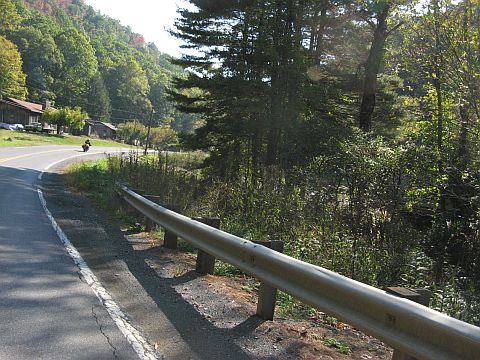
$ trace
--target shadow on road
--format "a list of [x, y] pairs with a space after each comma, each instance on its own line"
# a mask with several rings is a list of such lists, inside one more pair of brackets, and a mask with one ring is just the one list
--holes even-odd
[[108, 316], [87, 287], [79, 282], [78, 270], [60, 242], [41, 206], [35, 185], [40, 172], [34, 170], [13, 168], [0, 166], [0, 330], [1, 338], [0, 359], [52, 359], [79, 358], [79, 353], [85, 359], [111, 358], [112, 354], [110, 347], [104, 348], [105, 338], [100, 333], [92, 312], [96, 319]]
[[[166, 359], [189, 359], [192, 353], [197, 359], [276, 359], [272, 356], [253, 357], [242, 349], [235, 341], [253, 332], [264, 321], [255, 316], [247, 317], [235, 326], [228, 328], [218, 327], [203, 316], [196, 308], [186, 301], [175, 287], [188, 283], [200, 276], [191, 270], [181, 276], [170, 278], [161, 278], [148, 264], [149, 259], [153, 256], [151, 251], [135, 251], [127, 241], [118, 226], [99, 210], [95, 210], [88, 200], [80, 196], [65, 191], [63, 174], [50, 173], [45, 175], [42, 186], [50, 210], [59, 224], [107, 289], [111, 290], [123, 308], [134, 317], [146, 317], [141, 326], [148, 333], [151, 340], [159, 343], [159, 351], [166, 347]], [[143, 304], [147, 304], [151, 300], [142, 298], [142, 291], [134, 289], [140, 285], [164, 315], [151, 313], [152, 308], [142, 309]], [[175, 342], [175, 334], [169, 333], [171, 324], [190, 350], [185, 349], [183, 344], [172, 345], [167, 342], [170, 336]], [[136, 280], [131, 282], [123, 272], [128, 270]], [[162, 323], [162, 317], [166, 317], [170, 325]]]

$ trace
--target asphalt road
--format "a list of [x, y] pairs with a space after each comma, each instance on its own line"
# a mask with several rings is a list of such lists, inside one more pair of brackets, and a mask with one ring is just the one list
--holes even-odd
[[[1, 359], [139, 359], [137, 355], [115, 324], [91, 289], [79, 276], [78, 269], [60, 241], [42, 207], [37, 192], [38, 176], [43, 169], [54, 162], [76, 156], [83, 155], [78, 147], [66, 146], [41, 146], [37, 147], [0, 148], [0, 354]], [[114, 149], [93, 147], [88, 155]]]

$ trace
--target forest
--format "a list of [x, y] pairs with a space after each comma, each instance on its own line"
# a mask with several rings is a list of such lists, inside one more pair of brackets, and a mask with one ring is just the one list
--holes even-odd
[[0, 41], [1, 45], [0, 62], [0, 89], [2, 97], [12, 97], [33, 102], [51, 101], [57, 107], [80, 108], [93, 119], [117, 124], [132, 121], [148, 123], [150, 113], [154, 110], [153, 126], [170, 125], [178, 132], [191, 132], [198, 118], [178, 111], [168, 100], [166, 93], [174, 76], [182, 77], [185, 70], [170, 63], [168, 55], [161, 53], [153, 43], [145, 43], [144, 38], [116, 20], [100, 14], [80, 0], [0, 0]]
[[[442, 0], [407, 1], [397, 0], [308, 0], [236, 1], [190, 0], [196, 10], [181, 10], [174, 34], [197, 52], [174, 62], [190, 70], [188, 78], [176, 78], [177, 93], [172, 95], [181, 111], [200, 114], [204, 122], [194, 133], [184, 137], [185, 146], [210, 153], [204, 164], [203, 175], [211, 190], [203, 191], [198, 207], [225, 217], [230, 231], [250, 238], [284, 240], [289, 254], [381, 288], [386, 286], [429, 287], [434, 293], [432, 306], [466, 321], [480, 324], [480, 212], [479, 143], [480, 55], [480, 2], [473, 0], [454, 1]], [[201, 89], [197, 96], [185, 93], [185, 89]]]
[[480, 136], [480, 2], [476, 0], [265, 0], [190, 0], [192, 8], [180, 9], [172, 35], [183, 40], [188, 54], [179, 59], [166, 58], [138, 35], [85, 6], [81, 1], [34, 1], [25, 3], [0, 0], [2, 8], [11, 2], [13, 15], [0, 17], [0, 40], [3, 44], [0, 66], [10, 61], [10, 88], [0, 79], [1, 91], [40, 98], [51, 91], [59, 104], [79, 104], [90, 114], [108, 114], [114, 122], [141, 113], [145, 120], [150, 109], [172, 118], [184, 150], [199, 150], [201, 165], [181, 164], [174, 170], [173, 159], [134, 161], [111, 160], [110, 169], [118, 178], [123, 173], [130, 183], [165, 196], [165, 203], [181, 204], [186, 214], [221, 216], [224, 230], [252, 240], [283, 240], [290, 255], [382, 289], [387, 286], [426, 287], [433, 291], [431, 307], [473, 324], [480, 325]]

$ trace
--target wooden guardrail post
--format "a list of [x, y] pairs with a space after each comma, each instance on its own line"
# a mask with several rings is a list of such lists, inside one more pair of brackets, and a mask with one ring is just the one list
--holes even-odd
[[[214, 272], [215, 261], [215, 257], [199, 249], [198, 248], [196, 263], [196, 272], [200, 274], [213, 274]], [[218, 229], [220, 228], [220, 218], [212, 218], [200, 217], [198, 218], [192, 218], [192, 219], [200, 222], [215, 228]]]
[[[410, 289], [399, 287], [387, 287], [386, 292], [415, 302], [423, 305], [428, 307], [431, 295], [431, 291], [427, 289], [422, 288], [414, 289]], [[399, 350], [394, 349], [392, 360], [418, 360], [414, 357]]]
[[[254, 276], [262, 277], [269, 286], [287, 290], [289, 294], [319, 309], [325, 309], [325, 295], [323, 289], [331, 289], [330, 293], [329, 312], [338, 316], [353, 326], [377, 335], [380, 340], [411, 356], [415, 354], [421, 359], [476, 359], [480, 351], [480, 331], [477, 327], [412, 302], [410, 311], [405, 300], [401, 300], [367, 285], [359, 286], [355, 281], [331, 272], [326, 277], [323, 268], [274, 252], [261, 249], [250, 241], [207, 227], [182, 216], [177, 216], [156, 207], [124, 186], [118, 186], [118, 191], [129, 204], [143, 214], [149, 214], [160, 226], [167, 226], [186, 240], [201, 247], [208, 246], [208, 250], [214, 256], [227, 259], [231, 265]], [[239, 246], [243, 247], [239, 254]], [[395, 326], [387, 326], [389, 322]]]
[[[276, 303], [277, 293], [277, 289], [269, 285], [263, 281], [261, 281], [258, 293], [258, 297], [257, 310], [256, 314], [260, 317], [265, 320], [273, 320]], [[254, 242], [256, 243], [270, 248], [278, 252], [283, 253], [284, 249], [284, 245], [283, 241], [266, 241], [264, 242]]]
[[[155, 229], [156, 225], [156, 223], [146, 216], [144, 217], [145, 227], [145, 231], [149, 232]], [[149, 200], [158, 204], [159, 204], [160, 196], [150, 195], [141, 195], [144, 197]]]
[[[171, 249], [177, 249], [178, 238], [176, 234], [167, 229], [164, 229], [164, 242], [163, 246], [166, 248]], [[169, 204], [162, 206], [168, 209], [177, 213], [181, 212], [180, 211], [180, 205], [170, 204]]]
[[[164, 242], [163, 247], [170, 249], [177, 249], [177, 235], [169, 230], [165, 229], [164, 232]], [[153, 195], [141, 195], [151, 201], [161, 206], [177, 213], [180, 211], [180, 206], [176, 204], [161, 204], [160, 202], [162, 198], [161, 196]], [[156, 225], [154, 222], [147, 217], [145, 217], [145, 223], [146, 231], [150, 231], [154, 229]]]

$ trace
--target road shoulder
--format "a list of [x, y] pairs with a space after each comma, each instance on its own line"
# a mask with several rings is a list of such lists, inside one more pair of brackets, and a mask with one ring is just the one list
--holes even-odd
[[[42, 185], [49, 208], [58, 223], [120, 307], [129, 317], [133, 326], [142, 331], [152, 345], [167, 359], [379, 359], [388, 359], [391, 355], [390, 350], [376, 340], [338, 323], [326, 327], [316, 326], [311, 323], [278, 318], [275, 322], [263, 321], [254, 316], [256, 297], [255, 291], [242, 284], [227, 278], [215, 276], [198, 276], [193, 270], [194, 259], [191, 255], [162, 248], [146, 234], [129, 233], [121, 230], [119, 225], [84, 197], [67, 189], [62, 175], [53, 172], [45, 175]], [[325, 346], [325, 339], [340, 339], [331, 341], [331, 346]], [[346, 354], [341, 353], [340, 344], [348, 344], [343, 350]]]

